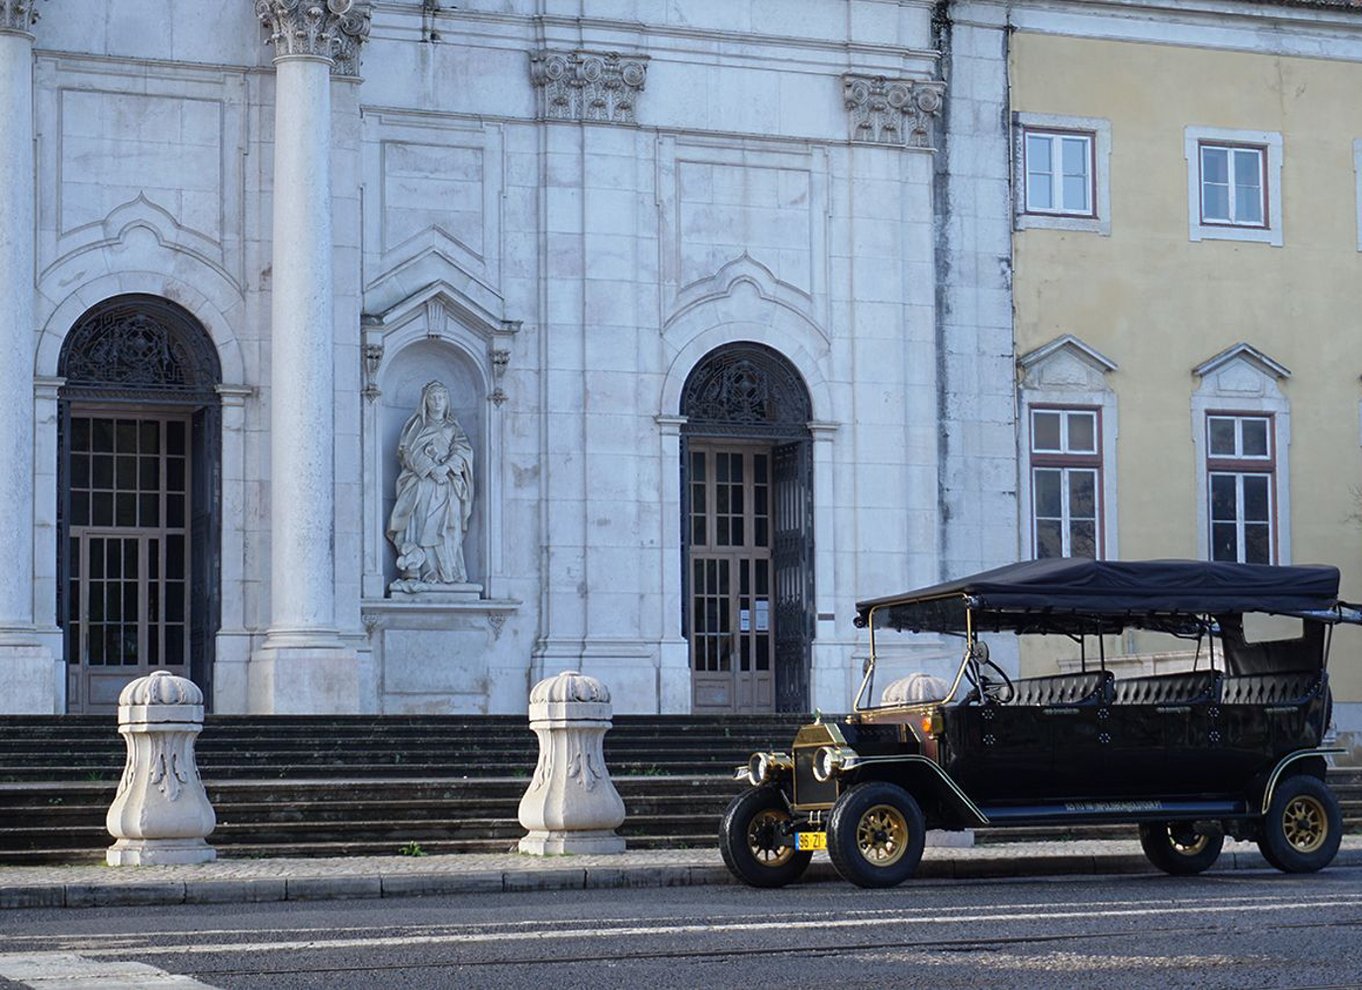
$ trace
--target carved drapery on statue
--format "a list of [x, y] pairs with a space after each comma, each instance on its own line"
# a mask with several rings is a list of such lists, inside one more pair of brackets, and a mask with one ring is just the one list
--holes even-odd
[[393, 593], [460, 592], [477, 591], [469, 585], [463, 548], [474, 506], [473, 446], [452, 413], [448, 389], [441, 382], [431, 381], [423, 388], [420, 403], [401, 431], [397, 454], [401, 469], [396, 484], [396, 500], [386, 531], [397, 552], [398, 579], [389, 587]]
[[333, 60], [335, 73], [339, 75], [358, 75], [359, 47], [368, 38], [373, 6], [368, 0], [256, 0], [255, 7], [258, 18], [270, 34], [269, 42], [275, 46], [276, 58], [291, 56], [319, 56]]

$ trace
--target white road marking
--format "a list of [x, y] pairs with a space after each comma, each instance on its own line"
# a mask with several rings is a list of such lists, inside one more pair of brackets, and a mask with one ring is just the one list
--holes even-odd
[[[772, 930], [770, 920], [755, 921], [603, 927], [597, 922], [588, 926], [532, 931], [462, 931], [443, 935], [425, 934], [375, 936], [360, 938], [202, 943], [178, 946], [108, 947], [88, 943], [80, 947], [90, 954], [109, 957], [232, 954], [295, 951], [332, 951], [340, 949], [395, 949], [409, 946], [472, 945], [514, 942], [543, 942], [559, 940], [611, 939], [632, 936], [739, 934]], [[1357, 895], [1303, 900], [1293, 898], [1258, 904], [1215, 905], [1209, 904], [1181, 905], [1162, 904], [1145, 908], [1125, 908], [1101, 910], [1021, 911], [1008, 910], [942, 917], [903, 913], [872, 917], [791, 920], [780, 924], [781, 930], [827, 931], [841, 929], [952, 925], [966, 923], [995, 923], [1116, 920], [1149, 917], [1195, 916], [1208, 919], [1218, 915], [1241, 915], [1245, 913], [1315, 911], [1325, 908], [1362, 908]]]
[[176, 975], [146, 964], [129, 961], [101, 961], [89, 959], [76, 953], [41, 952], [28, 954], [0, 954], [0, 977], [37, 990], [213, 990], [212, 986], [186, 976]]

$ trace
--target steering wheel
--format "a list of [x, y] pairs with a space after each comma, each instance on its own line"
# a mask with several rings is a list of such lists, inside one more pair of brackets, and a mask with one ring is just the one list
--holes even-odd
[[[965, 664], [965, 676], [973, 688], [965, 699], [967, 703], [994, 703], [1005, 704], [1011, 702], [1016, 696], [1016, 689], [1008, 674], [990, 657], [987, 643], [977, 642], [970, 647], [970, 655]], [[990, 676], [990, 670], [996, 677]]]

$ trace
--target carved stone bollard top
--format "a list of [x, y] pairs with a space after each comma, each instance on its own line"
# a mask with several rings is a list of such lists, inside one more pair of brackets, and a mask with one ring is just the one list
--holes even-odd
[[553, 677], [542, 680], [533, 687], [529, 699], [529, 715], [532, 727], [535, 722], [567, 720], [572, 721], [610, 721], [612, 714], [611, 696], [607, 687], [601, 681], [575, 671], [564, 671]]
[[196, 723], [201, 725], [204, 719], [204, 698], [201, 689], [189, 679], [173, 675], [166, 671], [156, 671], [149, 675], [135, 680], [124, 687], [119, 697], [119, 725], [132, 725], [150, 723]]

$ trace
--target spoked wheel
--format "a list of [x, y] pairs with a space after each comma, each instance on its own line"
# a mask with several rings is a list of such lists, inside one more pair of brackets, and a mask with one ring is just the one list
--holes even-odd
[[720, 852], [725, 863], [734, 875], [749, 885], [766, 888], [783, 886], [799, 878], [805, 871], [812, 857], [812, 852], [797, 850], [783, 841], [791, 817], [782, 794], [776, 787], [760, 787], [745, 791], [731, 802], [722, 819], [719, 836]]
[[1263, 833], [1257, 843], [1266, 861], [1281, 871], [1293, 873], [1314, 872], [1328, 865], [1333, 859], [1340, 845], [1342, 825], [1338, 801], [1326, 784], [1314, 777], [1302, 774], [1285, 778], [1278, 786], [1263, 821]]
[[925, 842], [925, 828], [923, 815], [915, 800], [902, 788], [888, 782], [872, 781], [853, 786], [838, 799], [831, 812], [828, 824], [828, 852], [840, 876], [861, 887], [888, 887], [896, 885], [912, 875], [920, 862]]
[[1224, 841], [1223, 834], [1198, 832], [1192, 822], [1170, 822], [1139, 825], [1140, 840], [1145, 855], [1156, 868], [1173, 875], [1190, 875], [1202, 872], [1214, 864], [1222, 849]]

